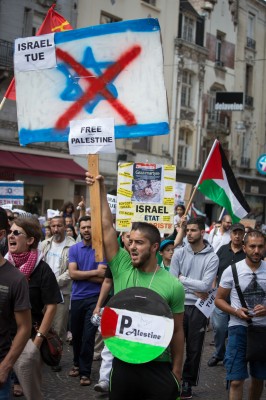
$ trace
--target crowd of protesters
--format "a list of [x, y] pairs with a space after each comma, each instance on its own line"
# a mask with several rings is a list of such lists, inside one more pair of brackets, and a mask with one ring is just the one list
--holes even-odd
[[[99, 181], [101, 186], [105, 259], [100, 263], [96, 263], [94, 251], [91, 246], [92, 238], [90, 211], [86, 206], [83, 197], [76, 209], [72, 202], [65, 203], [60, 212], [45, 221], [22, 210], [0, 210], [0, 253], [0, 287], [3, 279], [1, 273], [4, 269], [13, 265], [28, 283], [29, 291], [28, 298], [25, 292], [25, 282], [21, 279], [25, 301], [12, 300], [13, 309], [2, 301], [3, 291], [0, 290], [0, 400], [9, 399], [9, 391], [13, 390], [13, 396], [24, 396], [30, 400], [41, 400], [42, 361], [39, 349], [50, 328], [54, 328], [64, 342], [69, 341], [73, 346], [73, 365], [68, 374], [70, 379], [78, 377], [80, 386], [91, 385], [90, 379], [92, 360], [102, 357], [99, 381], [94, 387], [97, 392], [108, 393], [110, 389], [110, 373], [113, 366], [111, 399], [136, 398], [148, 399], [149, 393], [140, 397], [135, 378], [128, 382], [128, 375], [134, 375], [136, 371], [115, 358], [103, 343], [100, 333], [91, 320], [92, 315], [98, 315], [114, 291], [114, 282], [120, 279], [117, 275], [117, 266], [120, 262], [132, 264], [133, 269], [149, 274], [155, 262], [156, 267], [153, 273], [159, 275], [157, 271], [165, 271], [161, 279], [176, 288], [178, 298], [169, 302], [176, 304], [172, 309], [175, 325], [171, 347], [172, 359], [165, 358], [166, 371], [161, 370], [163, 364], [152, 364], [153, 371], [148, 370], [149, 364], [143, 372], [147, 379], [153, 379], [153, 398], [176, 399], [179, 394], [183, 400], [193, 397], [192, 387], [199, 385], [201, 356], [207, 324], [212, 323], [214, 332], [215, 351], [208, 363], [209, 367], [214, 367], [224, 360], [227, 370], [227, 380], [230, 384], [230, 400], [242, 399], [242, 383], [248, 375], [246, 367], [242, 365], [242, 373], [232, 375], [228, 371], [233, 369], [233, 363], [227, 351], [227, 336], [231, 347], [232, 326], [238, 326], [238, 320], [245, 328], [246, 320], [243, 308], [238, 303], [234, 310], [226, 300], [225, 293], [229, 296], [233, 289], [227, 268], [233, 263], [243, 262], [254, 270], [262, 269], [262, 287], [261, 308], [254, 309], [259, 319], [264, 322], [266, 314], [265, 235], [258, 229], [252, 229], [239, 223], [233, 224], [230, 216], [226, 215], [219, 221], [214, 221], [208, 228], [203, 217], [184, 216], [186, 207], [178, 203], [174, 220], [175, 230], [171, 235], [162, 235], [151, 230], [146, 223], [133, 226], [131, 232], [116, 232], [113, 226], [113, 217], [107, 204], [103, 180], [100, 176]], [[266, 361], [260, 367], [251, 365], [252, 386], [250, 400], [260, 399], [262, 391], [261, 381], [266, 378]], [[211, 289], [219, 286], [218, 299], [210, 322], [195, 305], [198, 299], [206, 300]], [[149, 257], [139, 264], [134, 261], [142, 256], [138, 243], [139, 238], [149, 243]], [[21, 315], [29, 315], [29, 300], [31, 305], [31, 332], [24, 327], [24, 337], [21, 333]], [[20, 345], [7, 369], [5, 364], [17, 341], [20, 332]], [[14, 317], [13, 324], [10, 316], [4, 332], [2, 326], [6, 313], [1, 314], [5, 306]], [[250, 244], [256, 241], [258, 260], [254, 260], [251, 254]], [[166, 372], [171, 367], [175, 378], [175, 386]], [[94, 185], [95, 178], [88, 174], [86, 179], [88, 185]], [[52, 369], [60, 372], [61, 364]], [[167, 293], [160, 293], [161, 288], [156, 288], [160, 294], [167, 297]], [[161, 373], [163, 380], [155, 380]], [[173, 349], [178, 343], [179, 351]], [[122, 378], [123, 386], [117, 384]], [[121, 283], [121, 288], [128, 287]], [[14, 296], [19, 296], [14, 290]]]

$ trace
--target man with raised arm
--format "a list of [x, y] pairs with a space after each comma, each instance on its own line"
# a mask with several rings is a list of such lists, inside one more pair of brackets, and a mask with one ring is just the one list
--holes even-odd
[[113, 368], [110, 385], [111, 390], [110, 395], [110, 400], [138, 399], [151, 398], [155, 400], [176, 400], [179, 394], [182, 368], [184, 344], [183, 323], [184, 299], [184, 289], [179, 281], [157, 265], [156, 253], [160, 244], [160, 233], [156, 227], [148, 223], [138, 222], [132, 224], [132, 229], [130, 233], [129, 252], [119, 247], [117, 240], [116, 232], [113, 227], [112, 215], [107, 200], [104, 182], [104, 178], [100, 175], [96, 177], [87, 172], [86, 181], [88, 185], [93, 185], [96, 179], [100, 185], [102, 217], [103, 240], [105, 255], [113, 275], [115, 294], [124, 289], [137, 286], [146, 287], [158, 293], [168, 304], [173, 313], [174, 323], [174, 331], [170, 346], [170, 354], [167, 350], [155, 360], [142, 364], [130, 364], [115, 358], [113, 364]]

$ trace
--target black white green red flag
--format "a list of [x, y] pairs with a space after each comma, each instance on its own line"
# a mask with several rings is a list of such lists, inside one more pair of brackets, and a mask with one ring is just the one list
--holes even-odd
[[226, 209], [229, 214], [232, 218], [233, 223], [235, 223], [246, 216], [250, 212], [250, 208], [243, 195], [239, 187], [235, 177], [219, 141], [215, 140], [209, 155], [204, 166], [197, 183], [196, 188], [207, 197]]

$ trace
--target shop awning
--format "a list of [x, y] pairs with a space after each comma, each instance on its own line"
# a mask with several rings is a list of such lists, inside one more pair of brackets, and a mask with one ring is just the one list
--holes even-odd
[[38, 155], [25, 153], [6, 151], [0, 151], [0, 171], [1, 175], [5, 174], [21, 174], [43, 176], [54, 178], [80, 179], [84, 180], [85, 176], [85, 170], [71, 159]]

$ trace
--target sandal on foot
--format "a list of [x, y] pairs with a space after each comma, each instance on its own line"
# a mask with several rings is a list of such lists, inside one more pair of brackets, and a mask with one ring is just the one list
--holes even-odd
[[79, 367], [73, 366], [71, 370], [70, 370], [68, 375], [71, 377], [78, 377], [79, 375]]
[[80, 379], [80, 385], [83, 386], [88, 386], [92, 383], [91, 382], [90, 378], [89, 378], [85, 376], [81, 376]]
[[20, 385], [18, 384], [14, 384], [13, 389], [13, 396], [15, 397], [19, 397], [23, 396], [23, 391]]

